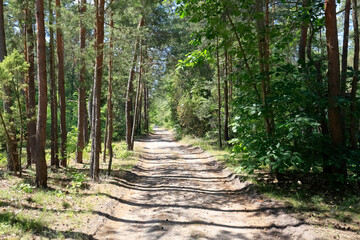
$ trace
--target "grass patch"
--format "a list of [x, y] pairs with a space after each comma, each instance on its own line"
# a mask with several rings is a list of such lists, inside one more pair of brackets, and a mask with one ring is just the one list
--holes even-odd
[[112, 176], [107, 176], [107, 171], [108, 163], [103, 163], [102, 158], [100, 166], [101, 170], [101, 183], [92, 182], [89, 177], [89, 164], [87, 156], [91, 156], [88, 152], [84, 151], [84, 164], [76, 164], [70, 159], [70, 167], [57, 169], [53, 168], [48, 168], [48, 189], [39, 189], [35, 188], [35, 168], [24, 169], [22, 178], [13, 175], [6, 172], [5, 168], [0, 168], [0, 239], [31, 239], [35, 237], [57, 239], [88, 239], [90, 236], [85, 232], [90, 231], [88, 227], [90, 221], [98, 216], [95, 212], [98, 206], [111, 200], [111, 197], [114, 193], [114, 185], [110, 183], [130, 169], [136, 164], [138, 154], [126, 150], [126, 143], [117, 141], [114, 145], [114, 153], [112, 169]]

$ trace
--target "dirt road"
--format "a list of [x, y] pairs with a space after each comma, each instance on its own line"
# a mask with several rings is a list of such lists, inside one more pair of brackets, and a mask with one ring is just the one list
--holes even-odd
[[248, 191], [247, 185], [239, 182], [235, 179], [208, 155], [199, 149], [184, 146], [174, 141], [172, 135], [167, 131], [157, 128], [154, 134], [140, 143], [142, 147], [142, 156], [140, 162], [133, 170], [131, 176], [126, 180], [118, 180], [115, 184], [123, 188], [124, 193], [122, 197], [116, 199], [119, 203], [112, 215], [103, 215], [108, 219], [93, 238], [97, 239], [137, 239], [211, 239], [215, 240], [242, 239], [316, 239], [316, 231], [310, 226], [284, 213], [281, 205], [276, 204]]

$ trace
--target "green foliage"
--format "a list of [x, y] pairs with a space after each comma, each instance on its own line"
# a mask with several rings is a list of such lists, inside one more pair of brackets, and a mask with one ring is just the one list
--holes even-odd
[[22, 191], [26, 193], [33, 193], [33, 191], [35, 188], [35, 186], [33, 186], [28, 183], [20, 183], [16, 185], [15, 184], [14, 189], [15, 189], [19, 191]]
[[25, 232], [30, 231], [34, 233], [41, 232], [45, 226], [45, 224], [39, 220], [31, 219], [21, 214], [17, 214], [10, 212], [0, 213], [0, 234], [2, 235], [10, 230], [8, 229], [10, 228], [14, 228], [18, 230], [18, 231]]
[[75, 172], [77, 171], [73, 172], [72, 173], [72, 181], [70, 183], [70, 188], [73, 189], [77, 189], [83, 187], [85, 182], [86, 182], [86, 176], [85, 174], [81, 172]]
[[68, 130], [67, 137], [67, 152], [70, 154], [76, 152], [77, 144], [78, 131], [77, 127], [73, 127], [69, 132]]
[[126, 160], [127, 159], [132, 156], [133, 156], [134, 153], [132, 151], [128, 151], [127, 148], [127, 146], [125, 142], [121, 142], [121, 143], [114, 146], [113, 149], [113, 153], [115, 158], [118, 158]]
[[7, 163], [7, 156], [5, 152], [0, 152], [0, 165], [1, 167], [5, 167]]

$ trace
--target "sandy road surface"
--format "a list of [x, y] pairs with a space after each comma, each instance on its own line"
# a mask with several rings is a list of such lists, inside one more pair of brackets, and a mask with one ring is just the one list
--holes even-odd
[[283, 213], [283, 207], [272, 202], [264, 200], [258, 195], [249, 193], [246, 184], [242, 184], [232, 179], [228, 172], [223, 170], [210, 156], [199, 149], [184, 146], [174, 141], [171, 134], [164, 130], [157, 128], [154, 135], [141, 141], [142, 151], [142, 157], [139, 163], [133, 170], [131, 176], [125, 180], [118, 180], [115, 184], [123, 188], [124, 193], [122, 197], [116, 199], [119, 203], [111, 215], [104, 214], [107, 220], [93, 238], [98, 239], [137, 239], [211, 239], [215, 240], [242, 239], [316, 239], [316, 231], [311, 227], [288, 215]]

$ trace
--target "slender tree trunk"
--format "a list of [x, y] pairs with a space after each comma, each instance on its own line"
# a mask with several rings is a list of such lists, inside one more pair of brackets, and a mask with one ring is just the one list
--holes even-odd
[[[142, 120], [141, 122], [142, 118], [142, 109], [143, 93], [143, 84], [141, 84], [140, 89], [140, 94], [138, 110], [137, 112], [138, 112], [137, 128], [137, 132], [140, 134], [141, 134]], [[144, 73], [143, 74], [144, 76]]]
[[350, 14], [351, 2], [350, 0], [346, 0], [345, 7], [345, 15], [344, 24], [343, 43], [342, 61], [341, 66], [342, 66], [341, 79], [341, 94], [344, 98], [346, 89], [347, 69], [348, 47], [349, 31], [349, 22]]
[[47, 166], [45, 156], [46, 129], [47, 109], [47, 100], [46, 59], [46, 46], [45, 35], [44, 12], [44, 0], [36, 0], [36, 12], [37, 34], [37, 46], [38, 60], [37, 64], [38, 74], [39, 87], [38, 106], [38, 113], [36, 131], [36, 148], [35, 152], [36, 164], [36, 185], [39, 187], [47, 187]]
[[86, 11], [86, 0], [82, 0], [80, 5], [79, 12], [81, 16], [80, 23], [80, 49], [81, 53], [80, 66], [80, 72], [79, 81], [78, 94], [79, 92], [78, 101], [78, 133], [76, 153], [76, 163], [83, 163], [83, 151], [85, 147], [85, 129], [87, 126], [86, 121], [86, 100], [85, 77], [86, 72], [85, 59], [86, 35], [86, 29], [83, 20], [84, 15]]
[[27, 164], [28, 168], [32, 163], [35, 163], [34, 153], [35, 149], [36, 123], [35, 113], [36, 115], [35, 84], [35, 74], [34, 51], [34, 42], [35, 42], [33, 30], [33, 19], [31, 10], [28, 7], [27, 16], [27, 26], [26, 30], [27, 44], [27, 61], [29, 65], [26, 85], [27, 83], [26, 94], [26, 106], [28, 122], [27, 125]]
[[107, 146], [108, 130], [109, 116], [107, 111], [106, 116], [105, 130], [104, 135], [105, 133], [104, 138], [104, 148], [102, 154], [103, 152], [103, 163], [106, 163]]
[[[270, 87], [269, 60], [270, 56], [269, 45], [269, 8], [268, 4], [269, 4], [268, 0], [267, 0], [265, 6], [265, 18], [262, 17], [257, 19], [258, 40], [259, 58], [260, 73], [262, 74], [262, 103], [265, 110], [264, 115], [264, 120], [266, 132], [269, 138], [273, 135], [274, 131], [274, 121], [273, 117], [272, 108], [270, 104], [268, 103], [268, 99], [270, 95]], [[263, 0], [258, 0], [260, 1], [256, 1], [256, 11], [260, 13], [264, 13], [264, 4]], [[270, 162], [269, 167], [269, 171], [272, 172], [272, 165]]]
[[131, 134], [131, 150], [135, 149], [134, 148], [135, 130], [138, 118], [139, 100], [141, 88], [141, 82], [143, 67], [143, 59], [142, 46], [142, 42], [143, 41], [139, 40], [139, 52], [140, 56], [139, 65], [139, 72], [138, 79], [136, 96], [135, 101], [135, 106], [134, 110], [132, 127]]
[[352, 0], [353, 8], [352, 15], [354, 31], [354, 46], [355, 44], [354, 51], [354, 75], [352, 81], [351, 97], [350, 112], [350, 146], [353, 150], [358, 148], [358, 137], [357, 137], [359, 130], [358, 122], [359, 122], [357, 107], [356, 101], [357, 101], [356, 97], [357, 93], [358, 83], [359, 58], [359, 30], [358, 17], [357, 0]]
[[[336, 11], [336, 4], [335, 0], [325, 0], [325, 13], [326, 35], [327, 44], [328, 60], [328, 97], [329, 105], [328, 110], [329, 128], [331, 139], [332, 148], [336, 151], [340, 152], [345, 145], [344, 140], [344, 135], [342, 123], [341, 109], [337, 103], [337, 99], [341, 96], [340, 79], [340, 74], [339, 53], [337, 28]], [[330, 164], [333, 172], [334, 173], [346, 175], [346, 162], [343, 160], [337, 164]]]
[[[109, 149], [109, 155], [112, 151], [110, 150], [112, 143], [112, 134], [113, 128], [112, 124], [113, 124], [111, 117], [112, 119], [112, 64], [113, 58], [112, 60], [113, 50], [113, 30], [114, 24], [113, 17], [113, 13], [111, 13], [110, 18], [110, 44], [109, 49], [110, 47], [109, 56], [109, 60], [108, 64], [109, 68], [109, 77], [108, 86], [107, 107], [106, 128], [104, 142], [104, 149], [103, 160], [105, 163], [106, 159], [106, 154], [107, 146]], [[110, 165], [110, 169], [111, 171], [111, 167]]]
[[146, 90], [146, 113], [145, 111], [146, 117], [146, 131], [149, 132], [150, 123], [149, 114], [150, 103], [149, 96], [149, 87], [145, 86]]
[[[24, 31], [23, 33], [25, 37], [24, 38], [24, 59], [28, 64], [28, 41], [27, 30], [29, 26], [29, 17], [28, 2], [27, 0], [26, 5], [24, 11], [25, 16]], [[24, 87], [25, 99], [25, 104], [26, 116], [28, 116], [29, 108], [28, 103], [29, 91], [28, 87], [29, 81], [29, 74], [25, 72], [24, 78], [24, 82], [26, 86]], [[31, 163], [31, 155], [30, 146], [28, 142], [29, 139], [28, 130], [26, 127], [26, 137], [27, 145], [26, 143], [27, 161], [27, 167], [30, 167]], [[32, 27], [31, 23], [29, 27]], [[22, 148], [20, 148], [20, 151], [22, 151]], [[21, 164], [21, 158], [20, 160], [20, 166]]]
[[[91, 86], [90, 91], [89, 97], [88, 100], [88, 112], [89, 126], [90, 130], [89, 139], [87, 139], [86, 144], [88, 144], [90, 140], [91, 138], [92, 140], [92, 131], [93, 115], [93, 86]], [[94, 74], [95, 76], [95, 71]]]
[[49, 30], [50, 38], [49, 49], [50, 47], [49, 56], [49, 62], [50, 88], [51, 110], [51, 166], [59, 167], [58, 148], [58, 130], [57, 107], [57, 90], [55, 74], [55, 64], [54, 35], [54, 31], [52, 26], [54, 23], [52, 4], [52, 0], [49, 0], [49, 25], [51, 26]]
[[101, 120], [100, 116], [101, 94], [101, 90], [103, 71], [103, 50], [104, 32], [104, 28], [105, 0], [98, 0], [97, 6], [96, 17], [96, 63], [94, 83], [94, 96], [93, 111], [92, 138], [92, 148], [90, 160], [91, 160], [90, 169], [90, 175], [93, 180], [99, 180], [99, 157], [101, 146]]
[[147, 103], [148, 105], [147, 100], [148, 102], [147, 91], [146, 82], [144, 81], [143, 93], [144, 95], [144, 107], [143, 105], [144, 111], [143, 109], [144, 113], [144, 128], [147, 134], [149, 131], [148, 123], [147, 108]]
[[221, 81], [220, 68], [219, 51], [218, 46], [219, 48], [219, 41], [217, 38], [217, 47], [216, 51], [217, 63], [217, 72], [218, 90], [218, 135], [219, 147], [222, 148], [222, 144], [221, 127]]
[[224, 91], [224, 107], [225, 111], [224, 128], [224, 139], [226, 142], [230, 140], [229, 137], [229, 99], [228, 80], [228, 75], [229, 77], [228, 70], [228, 53], [229, 52], [225, 51], [225, 72]]
[[[132, 134], [133, 118], [134, 114], [133, 113], [132, 108], [133, 102], [132, 104], [133, 92], [133, 80], [135, 72], [135, 67], [137, 60], [137, 54], [139, 43], [139, 38], [135, 41], [134, 52], [131, 66], [128, 80], [126, 96], [125, 110], [126, 118], [126, 141], [128, 150], [133, 150], [132, 147]], [[140, 29], [143, 25], [144, 27], [144, 19], [145, 18], [141, 17], [138, 27]]]
[[64, 60], [64, 48], [63, 35], [62, 30], [60, 26], [61, 20], [61, 5], [60, 0], [56, 0], [56, 24], [57, 48], [58, 70], [58, 90], [59, 94], [60, 112], [60, 129], [61, 133], [60, 154], [60, 162], [61, 166], [66, 167], [67, 165], [67, 158], [66, 145], [67, 140], [66, 119], [66, 113], [65, 90], [65, 83]]
[[[300, 64], [305, 64], [306, 58], [306, 49], [307, 43], [308, 27], [308, 23], [304, 22], [301, 28], [301, 34], [299, 46], [299, 60]], [[303, 5], [303, 8], [307, 7], [308, 3], [308, 0], [303, 0], [302, 7]]]

